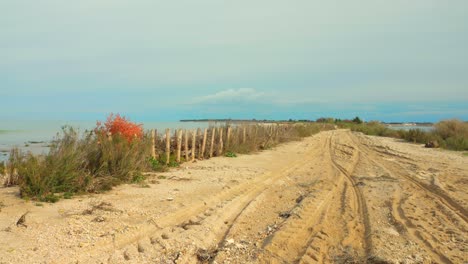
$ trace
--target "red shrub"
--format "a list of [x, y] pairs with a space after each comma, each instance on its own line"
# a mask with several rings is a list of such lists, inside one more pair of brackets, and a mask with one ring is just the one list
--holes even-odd
[[131, 122], [124, 117], [122, 117], [118, 114], [115, 115], [111, 113], [107, 118], [107, 119], [103, 126], [102, 123], [98, 121], [96, 131], [102, 133], [110, 134], [113, 135], [118, 134], [124, 137], [130, 142], [135, 138], [143, 138], [143, 131], [142, 124], [138, 124]]

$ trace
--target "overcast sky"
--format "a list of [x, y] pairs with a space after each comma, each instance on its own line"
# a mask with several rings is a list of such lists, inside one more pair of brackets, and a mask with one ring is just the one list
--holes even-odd
[[147, 0], [81, 0], [77, 1], [49, 0], [0, 0], [0, 119], [102, 119], [108, 113], [117, 112], [138, 120], [168, 121], [189, 118], [317, 118], [323, 116], [350, 118], [358, 115], [368, 120], [375, 119], [390, 121], [436, 121], [443, 118], [455, 117], [468, 120], [468, 0], [361, 0], [357, 1], [329, 0], [260, 1], [178, 0], [169, 1]]

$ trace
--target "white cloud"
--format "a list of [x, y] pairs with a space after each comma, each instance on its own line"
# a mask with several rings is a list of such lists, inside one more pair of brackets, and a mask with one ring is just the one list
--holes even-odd
[[228, 102], [251, 101], [255, 101], [267, 95], [252, 88], [240, 88], [238, 89], [229, 89], [217, 92], [213, 94], [197, 97], [192, 100], [192, 103], [198, 104], [201, 103], [211, 103]]

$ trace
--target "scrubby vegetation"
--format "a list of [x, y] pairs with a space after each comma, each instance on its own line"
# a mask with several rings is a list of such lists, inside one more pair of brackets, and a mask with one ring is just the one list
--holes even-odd
[[[66, 198], [70, 197], [73, 193], [94, 192], [110, 189], [117, 184], [134, 181], [145, 170], [150, 169], [150, 164], [146, 161], [151, 146], [147, 137], [142, 134], [135, 133], [135, 124], [118, 116], [110, 116], [105, 126], [98, 125], [96, 130], [86, 132], [81, 136], [75, 129], [65, 126], [53, 141], [47, 154], [43, 155], [34, 155], [30, 153], [23, 153], [17, 149], [12, 149], [7, 165], [8, 174], [14, 181], [10, 185], [16, 184], [20, 186], [21, 196], [38, 199], [42, 201], [55, 202], [58, 196]], [[128, 131], [132, 131], [132, 137], [129, 136]], [[112, 125], [115, 120], [118, 126]]]
[[[329, 130], [334, 129], [334, 124], [308, 123], [297, 122], [293, 124], [255, 125], [232, 127], [232, 135], [229, 141], [225, 141], [226, 151], [229, 152], [243, 154], [271, 148], [278, 144], [299, 139], [310, 136], [324, 130]], [[244, 140], [243, 136], [244, 128], [246, 131], [246, 139]]]
[[[151, 158], [152, 148], [152, 142], [151, 133], [144, 133], [142, 126], [134, 123], [119, 115], [110, 115], [104, 124], [98, 122], [95, 129], [82, 133], [71, 127], [64, 127], [53, 141], [47, 154], [37, 155], [22, 152], [18, 149], [12, 149], [6, 167], [8, 177], [7, 186], [19, 185], [22, 197], [47, 202], [55, 202], [62, 198], [69, 199], [75, 194], [90, 192], [99, 192], [109, 190], [114, 186], [124, 183], [142, 183], [145, 179], [143, 172], [152, 171], [162, 171], [170, 167], [179, 167], [175, 154], [177, 140], [173, 137], [170, 142], [171, 152], [168, 162], [164, 153], [166, 144], [162, 136], [157, 136], [158, 140], [155, 142], [156, 156]], [[232, 135], [227, 142], [227, 126], [223, 127], [224, 148], [220, 148], [220, 137], [219, 132], [215, 133], [216, 139], [213, 146], [215, 156], [226, 156], [235, 157], [237, 153], [245, 153], [270, 148], [280, 143], [302, 138], [326, 129], [332, 129], [334, 125], [326, 124], [296, 124], [255, 125], [231, 127]], [[198, 153], [202, 138], [198, 135], [196, 139], [197, 158], [208, 158], [207, 151], [201, 157]], [[191, 139], [188, 148], [193, 148]], [[183, 156], [180, 162], [184, 162]]]
[[443, 148], [460, 151], [468, 150], [468, 123], [455, 119], [441, 121], [435, 124], [433, 130], [429, 131], [424, 131], [420, 129], [398, 130], [392, 129], [385, 125], [375, 121], [367, 122], [360, 122], [355, 119], [351, 121], [342, 120], [334, 121], [338, 126], [344, 128], [348, 128], [353, 131], [357, 131], [369, 135], [381, 136], [399, 138], [411, 142], [425, 144], [431, 143]]

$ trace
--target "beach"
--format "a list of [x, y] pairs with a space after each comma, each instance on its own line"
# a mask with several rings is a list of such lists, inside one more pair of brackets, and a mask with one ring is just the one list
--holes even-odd
[[[335, 130], [322, 132], [302, 140], [283, 144], [272, 149], [234, 158], [220, 157], [188, 163], [167, 172], [149, 173], [144, 183], [121, 185], [106, 193], [81, 195], [52, 204], [21, 200], [17, 188], [0, 188], [0, 262], [11, 263], [266, 263], [346, 263], [350, 262], [409, 263], [462, 263], [466, 261], [466, 241], [468, 197], [468, 163], [462, 153], [438, 149], [426, 149], [420, 144], [405, 143], [395, 139], [369, 136], [347, 130]], [[17, 224], [23, 215], [25, 221]]]

